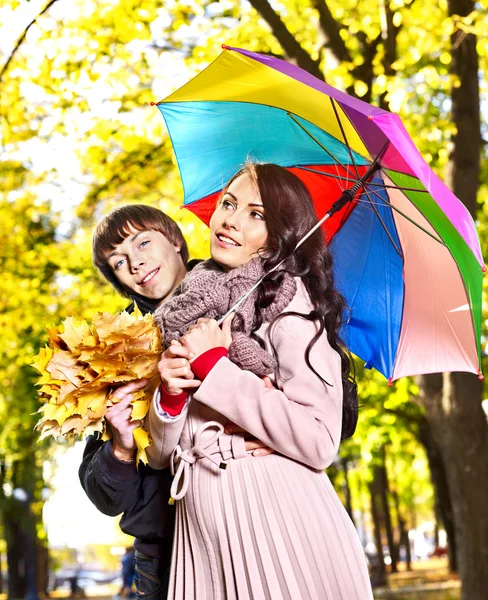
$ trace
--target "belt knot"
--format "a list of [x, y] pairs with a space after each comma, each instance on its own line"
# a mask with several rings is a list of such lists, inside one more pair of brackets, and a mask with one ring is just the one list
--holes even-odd
[[[224, 432], [224, 428], [222, 424], [215, 421], [210, 421], [201, 425], [195, 433], [193, 439], [193, 446], [188, 450], [181, 451], [180, 445], [176, 447], [170, 459], [170, 465], [171, 473], [174, 477], [171, 488], [169, 504], [174, 504], [175, 501], [181, 499], [186, 495], [189, 485], [189, 468], [199, 459], [206, 459], [210, 461], [221, 469], [226, 470], [227, 464], [212, 456], [207, 450], [216, 443]], [[204, 433], [212, 429], [216, 429], [214, 435], [204, 442], [201, 442], [201, 438]]]

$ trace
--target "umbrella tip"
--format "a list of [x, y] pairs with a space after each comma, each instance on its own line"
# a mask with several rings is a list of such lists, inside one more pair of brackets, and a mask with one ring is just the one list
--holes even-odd
[[223, 50], [229, 49], [229, 48], [226, 44], [222, 44], [221, 46]]
[[154, 102], [150, 102], [151, 107], [152, 106], [155, 106], [157, 104]]
[[478, 369], [478, 379], [480, 380], [484, 380], [484, 376], [481, 371], [482, 370]]
[[388, 387], [392, 387], [393, 380], [391, 376], [388, 380]]
[[482, 272], [485, 273], [487, 272], [487, 268], [485, 264], [482, 266]]
[[371, 114], [368, 115], [368, 120], [373, 120], [374, 116]]

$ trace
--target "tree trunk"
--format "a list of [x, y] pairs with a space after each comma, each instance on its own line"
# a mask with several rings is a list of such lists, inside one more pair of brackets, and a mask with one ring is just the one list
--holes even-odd
[[25, 575], [26, 567], [24, 557], [24, 536], [20, 521], [7, 510], [4, 515], [5, 516], [4, 523], [5, 536], [7, 544], [7, 561], [8, 583], [7, 594], [9, 600], [16, 600], [24, 597], [26, 590], [26, 580]]
[[[428, 421], [426, 420], [419, 424], [419, 440], [425, 448], [431, 476], [431, 480], [434, 488], [436, 502], [442, 523], [446, 532], [449, 555], [449, 568], [451, 572], [457, 572], [457, 552], [453, 512], [446, 471], [440, 447], [434, 438], [432, 433], [432, 429]], [[431, 376], [433, 379], [437, 377], [440, 386], [442, 382], [442, 375]]]
[[380, 494], [383, 510], [384, 521], [391, 561], [391, 571], [396, 574], [397, 570], [397, 549], [394, 538], [391, 517], [391, 513], [388, 498], [390, 492], [389, 487], [388, 478], [385, 459], [386, 459], [385, 450], [383, 447], [382, 454], [383, 465], [375, 467], [375, 475], [378, 479], [379, 483]]
[[347, 458], [342, 458], [341, 463], [343, 471], [345, 484], [344, 483], [345, 501], [345, 506], [348, 513], [354, 525], [355, 523], [353, 516], [352, 501], [351, 491], [349, 482], [348, 463]]
[[[410, 544], [407, 527], [401, 511], [399, 497], [397, 492], [393, 490], [392, 494], [394, 501], [398, 525], [399, 536], [398, 551], [402, 545], [403, 545], [405, 549], [406, 565], [406, 570], [410, 571], [412, 569], [411, 562], [411, 557]], [[399, 550], [398, 553], [398, 560], [400, 560], [400, 555]]]
[[[447, 477], [453, 510], [458, 561], [463, 600], [481, 600], [485, 598], [488, 587], [488, 479], [488, 427], [482, 407], [482, 384], [474, 375], [462, 373], [447, 373], [442, 376], [430, 375], [422, 377], [421, 391], [434, 436], [438, 443], [447, 469]], [[474, 218], [476, 214], [479, 179], [481, 141], [477, 43], [476, 36], [455, 27], [451, 39], [451, 72], [457, 79], [452, 89], [452, 120], [457, 132], [453, 137], [448, 173], [448, 185], [467, 207]], [[477, 4], [472, 0], [448, 0], [448, 15], [468, 16], [475, 8]]]
[[442, 453], [444, 464], [448, 465], [447, 478], [454, 517], [455, 536], [459, 571], [462, 583], [462, 600], [485, 600], [488, 587], [488, 514], [486, 508], [488, 504], [488, 431], [485, 415], [481, 406], [481, 384], [475, 376], [455, 373], [440, 375], [428, 375], [422, 377], [421, 393], [431, 425], [433, 435], [438, 443]]
[[386, 571], [382, 547], [381, 518], [381, 501], [378, 487], [378, 483], [375, 479], [370, 483], [369, 487], [371, 499], [371, 512], [373, 524], [373, 530], [376, 549], [376, 556], [374, 562], [372, 560], [371, 571], [371, 580], [373, 587], [385, 586], [386, 582]]

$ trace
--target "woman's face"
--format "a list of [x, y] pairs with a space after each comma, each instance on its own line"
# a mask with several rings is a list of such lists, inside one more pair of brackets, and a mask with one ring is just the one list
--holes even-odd
[[265, 248], [268, 235], [262, 201], [257, 187], [249, 174], [244, 173], [232, 182], [214, 212], [210, 221], [210, 229], [211, 233], [210, 250], [213, 259], [227, 270], [241, 266], [257, 255], [258, 251]]

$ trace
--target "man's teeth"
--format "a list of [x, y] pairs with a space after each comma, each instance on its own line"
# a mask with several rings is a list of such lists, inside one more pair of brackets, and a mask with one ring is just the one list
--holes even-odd
[[240, 244], [238, 244], [229, 238], [223, 235], [219, 235], [218, 238], [225, 243], [227, 243], [237, 246]]
[[144, 283], [148, 281], [155, 273], [157, 269], [151, 272], [143, 279], [141, 283]]

